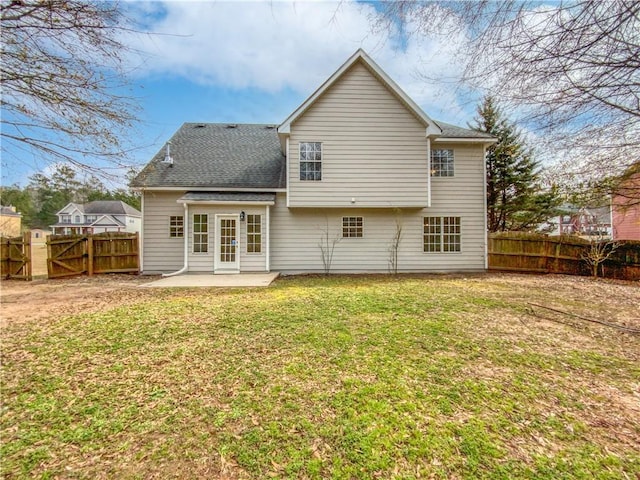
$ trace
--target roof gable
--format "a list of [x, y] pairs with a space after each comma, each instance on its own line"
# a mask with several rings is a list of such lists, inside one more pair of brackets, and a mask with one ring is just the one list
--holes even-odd
[[426, 129], [426, 135], [442, 135], [442, 129], [369, 57], [362, 49], [358, 49], [353, 55], [287, 118], [278, 128], [278, 134], [289, 134], [291, 125], [294, 121], [300, 117], [328, 90], [348, 71], [358, 62], [362, 63], [392, 94], [398, 98], [413, 115], [425, 125]]
[[56, 215], [73, 215], [76, 213], [84, 214], [84, 209], [82, 204], [79, 204], [72, 202], [68, 204], [64, 207], [64, 208], [57, 212]]

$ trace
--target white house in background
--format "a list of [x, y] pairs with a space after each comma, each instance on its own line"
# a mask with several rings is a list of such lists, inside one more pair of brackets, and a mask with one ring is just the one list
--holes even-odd
[[330, 272], [389, 272], [397, 228], [402, 227], [397, 252], [397, 270], [403, 272], [456, 271], [481, 271], [487, 268], [486, 199], [484, 160], [486, 147], [495, 142], [495, 137], [433, 120], [412, 101], [363, 50], [358, 50], [280, 125], [185, 123], [131, 184], [142, 193], [142, 270], [146, 273], [175, 273], [192, 272], [225, 273], [280, 271], [284, 273], [324, 272], [331, 252]]
[[133, 207], [121, 201], [94, 201], [84, 204], [70, 203], [57, 213], [58, 222], [50, 226], [53, 234], [73, 234], [115, 232], [140, 232], [142, 213]]

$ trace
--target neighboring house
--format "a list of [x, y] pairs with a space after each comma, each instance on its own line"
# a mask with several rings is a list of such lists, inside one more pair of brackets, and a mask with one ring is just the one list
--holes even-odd
[[142, 269], [144, 273], [193, 272], [224, 273], [278, 271], [285, 273], [322, 272], [388, 272], [398, 225], [402, 228], [397, 258], [398, 272], [485, 270], [487, 255], [484, 155], [486, 147], [496, 141], [492, 136], [432, 120], [360, 49], [280, 125], [185, 123], [131, 184], [142, 193]]
[[555, 236], [560, 235], [575, 235], [587, 238], [596, 236], [601, 237], [611, 237], [612, 233], [611, 208], [609, 206], [601, 207], [578, 207], [565, 204], [558, 209], [563, 213], [547, 221], [551, 228], [549, 235]]
[[640, 241], [640, 165], [636, 165], [622, 182], [616, 195], [612, 197], [613, 227], [613, 240], [633, 240]]
[[0, 206], [0, 236], [7, 237], [15, 237], [21, 235], [21, 225], [22, 217], [21, 213], [17, 212], [15, 207], [10, 205], [11, 206]]
[[70, 203], [57, 213], [58, 222], [51, 226], [53, 234], [73, 234], [115, 232], [139, 232], [141, 228], [141, 212], [133, 207], [121, 201], [94, 201], [84, 204]]
[[52, 231], [43, 229], [35, 228], [37, 229], [32, 229], [30, 230], [32, 243], [42, 243], [46, 242], [46, 238], [47, 236], [52, 234]]

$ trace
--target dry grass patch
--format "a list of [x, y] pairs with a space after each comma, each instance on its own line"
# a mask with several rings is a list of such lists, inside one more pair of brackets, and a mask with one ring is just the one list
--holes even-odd
[[51, 317], [44, 321], [8, 323], [3, 330], [2, 474], [7, 477], [140, 478], [166, 477], [263, 478], [632, 478], [640, 471], [639, 338], [592, 324], [582, 329], [540, 319], [526, 305], [527, 300], [546, 301], [566, 309], [575, 309], [580, 293], [569, 295], [575, 289], [592, 291], [593, 309], [603, 312], [619, 302], [623, 315], [632, 316], [624, 305], [640, 299], [637, 286], [559, 277], [483, 276], [319, 277], [284, 278], [268, 289], [136, 291], [116, 300], [123, 291], [115, 286], [91, 313]]

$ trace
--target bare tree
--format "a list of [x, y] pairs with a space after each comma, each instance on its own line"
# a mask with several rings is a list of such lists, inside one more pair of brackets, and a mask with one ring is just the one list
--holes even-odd
[[397, 276], [399, 266], [398, 263], [398, 256], [400, 244], [402, 237], [403, 226], [402, 217], [402, 212], [400, 209], [396, 209], [395, 227], [393, 235], [388, 249], [389, 253], [388, 263], [389, 265], [389, 272]]
[[2, 47], [0, 60], [2, 95], [2, 145], [3, 161], [22, 161], [29, 156], [43, 158], [47, 163], [66, 162], [85, 169], [96, 170], [96, 160], [107, 160], [110, 167], [121, 166], [126, 156], [122, 142], [135, 120], [136, 105], [130, 97], [117, 93], [125, 87], [123, 59], [131, 50], [120, 39], [123, 32], [128, 30], [116, 2], [88, 2], [76, 0], [1, 0], [0, 12]]
[[327, 217], [325, 226], [321, 231], [320, 242], [319, 240], [318, 246], [320, 250], [325, 276], [330, 273], [333, 260], [334, 251], [337, 244], [341, 239], [340, 234], [337, 233], [332, 237], [330, 233], [329, 222]]
[[[456, 60], [462, 67], [461, 85], [486, 91], [514, 110], [520, 112], [530, 128], [542, 134], [559, 157], [565, 156], [567, 160], [561, 167], [565, 178], [599, 178], [619, 175], [631, 165], [640, 161], [640, 3], [636, 0], [589, 0], [565, 1], [544, 5], [536, 1], [482, 0], [473, 2], [425, 2], [403, 1], [384, 3], [385, 9], [378, 25], [402, 25], [404, 34], [412, 35], [440, 35], [465, 34], [456, 53]], [[427, 80], [444, 80], [431, 74], [423, 76]]]
[[596, 236], [598, 237], [591, 238], [589, 243], [582, 255], [582, 260], [586, 262], [591, 268], [593, 278], [594, 277], [598, 277], [598, 271], [600, 267], [620, 246], [619, 242], [608, 240], [601, 236]]

